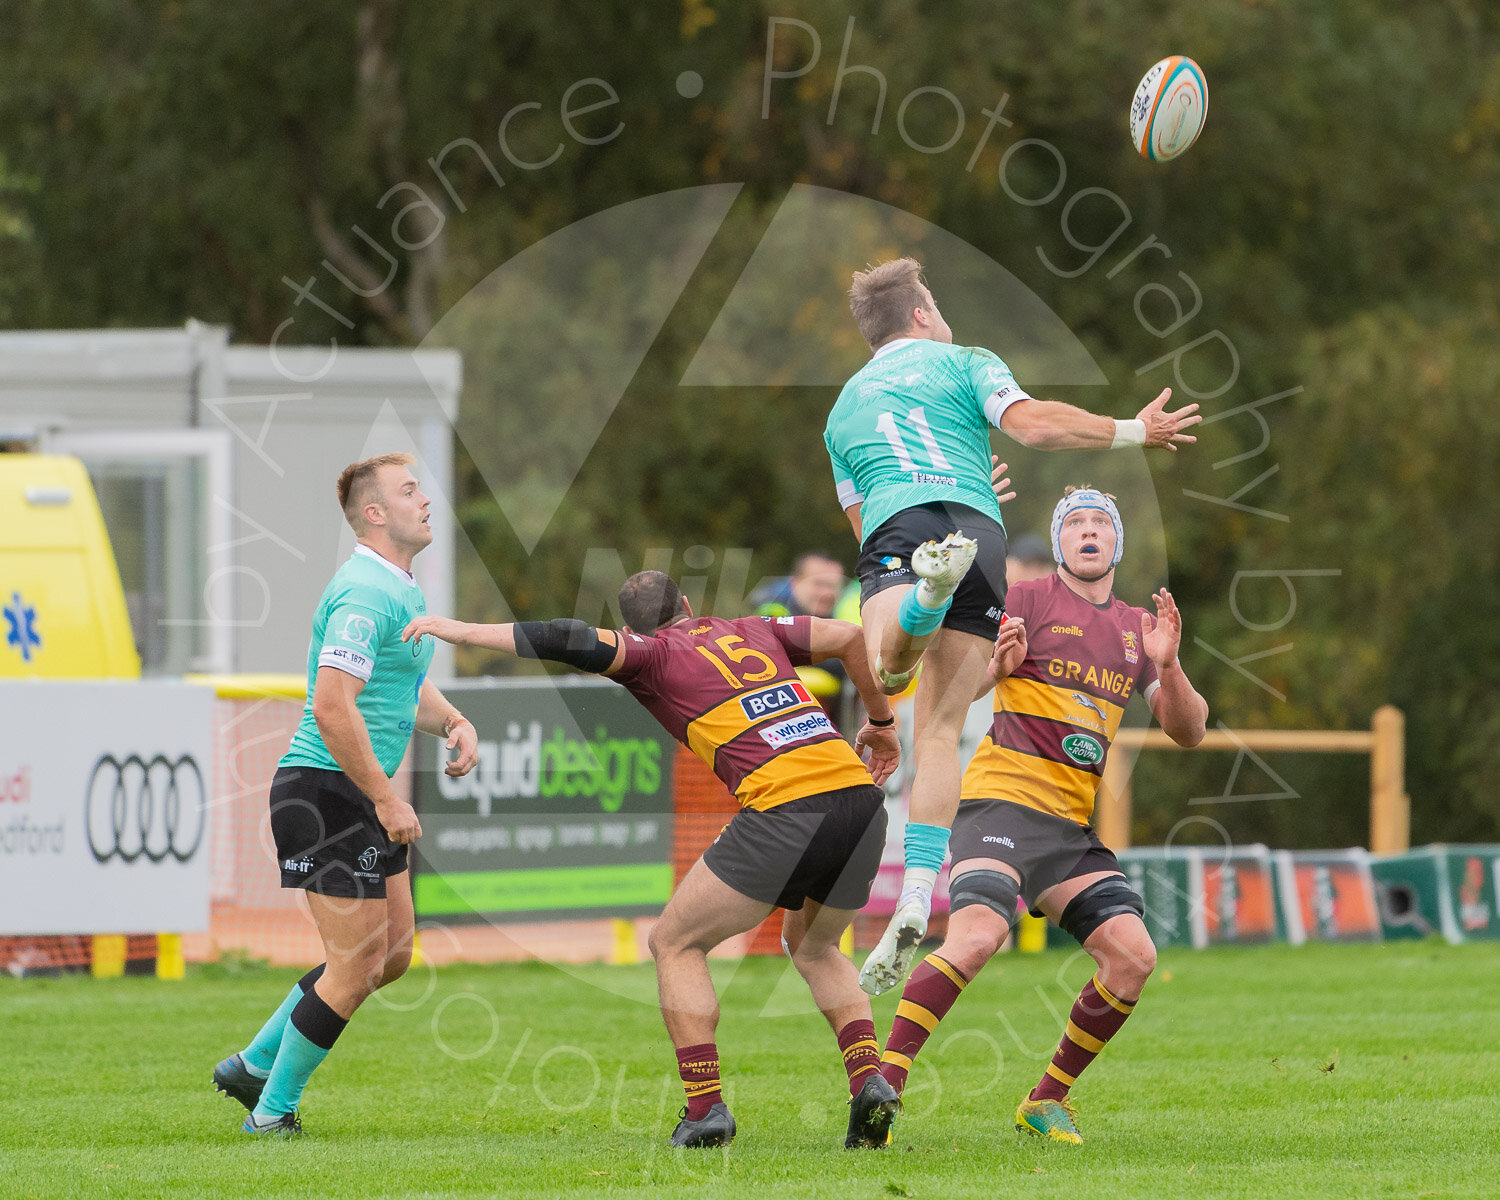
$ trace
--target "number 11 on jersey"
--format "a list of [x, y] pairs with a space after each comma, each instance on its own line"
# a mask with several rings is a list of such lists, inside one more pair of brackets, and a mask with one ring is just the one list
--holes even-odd
[[[915, 406], [906, 413], [905, 420], [916, 432], [925, 450], [931, 466], [936, 469], [951, 470], [950, 465], [938, 444], [927, 421], [923, 406]], [[894, 413], [888, 411], [881, 414], [876, 422], [876, 429], [885, 436], [903, 470], [913, 471], [917, 469], [907, 448]]]

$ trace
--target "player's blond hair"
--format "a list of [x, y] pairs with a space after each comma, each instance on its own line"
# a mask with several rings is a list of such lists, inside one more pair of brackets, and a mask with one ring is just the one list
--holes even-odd
[[365, 532], [364, 507], [371, 503], [383, 503], [379, 485], [379, 471], [386, 466], [411, 466], [415, 461], [414, 455], [402, 452], [392, 452], [350, 464], [341, 473], [337, 481], [336, 488], [339, 504], [349, 524], [358, 533]]
[[872, 349], [911, 330], [914, 309], [928, 307], [928, 296], [922, 276], [922, 264], [909, 257], [903, 257], [854, 273], [849, 291], [851, 311], [858, 327]]

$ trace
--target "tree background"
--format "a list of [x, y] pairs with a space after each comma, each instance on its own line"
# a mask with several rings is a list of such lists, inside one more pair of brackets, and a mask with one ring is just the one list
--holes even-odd
[[[1412, 5], [1372, 0], [1201, 0], [1164, 6], [959, 0], [954, 3], [682, 0], [561, 6], [489, 1], [303, 0], [226, 6], [204, 0], [63, 0], [16, 5], [0, 50], [0, 323], [12, 328], [178, 325], [188, 316], [232, 326], [236, 340], [264, 344], [295, 310], [294, 342], [415, 345], [499, 265], [577, 221], [635, 199], [705, 183], [745, 185], [538, 541], [524, 545], [479, 469], [487, 438], [516, 418], [514, 388], [480, 386], [505, 371], [505, 328], [469, 330], [459, 455], [459, 517], [510, 610], [522, 616], [572, 611], [581, 598], [580, 546], [612, 546], [632, 566], [652, 547], [669, 548], [674, 571], [690, 546], [751, 548], [751, 581], [819, 545], [854, 563], [854, 542], [832, 497], [821, 440], [829, 387], [679, 388], [714, 313], [793, 184], [807, 183], [897, 206], [951, 232], [1013, 272], [1081, 338], [1110, 383], [1048, 393], [1124, 417], [1171, 380], [1169, 367], [1136, 373], [1190, 336], [1218, 328], [1239, 350], [1239, 381], [1204, 407], [1209, 418], [1294, 388], [1255, 418], [1243, 411], [1208, 425], [1193, 451], [1149, 460], [1171, 585], [1188, 619], [1184, 665], [1227, 726], [1363, 728], [1387, 700], [1406, 710], [1414, 841], [1500, 839], [1500, 567], [1494, 521], [1500, 367], [1496, 248], [1500, 219], [1500, 11], [1481, 0]], [[1242, 839], [1292, 847], [1360, 843], [1366, 832], [1364, 760], [1286, 756], [1268, 760], [1300, 799], [1203, 808]], [[1156, 167], [1136, 156], [1123, 129], [1128, 98], [1146, 65], [1176, 50], [1203, 65], [1213, 97], [1205, 135], [1182, 160]], [[1137, 771], [1137, 839], [1161, 840], [1197, 797], [1222, 793], [1228, 758], [1145, 755]], [[948, 153], [917, 153], [896, 128], [900, 99], [921, 87], [947, 89], [966, 106], [966, 134]], [[1049, 205], [1016, 204], [1000, 185], [1000, 157], [1021, 138], [1046, 139], [1066, 160], [1067, 188]], [[1109, 466], [1047, 462], [1005, 446], [1021, 494], [1007, 518], [1013, 530], [1042, 529], [1059, 481]], [[822, 38], [818, 65], [761, 100], [770, 18], [807, 22]], [[1142, 325], [1171, 319], [1165, 295], [1137, 291], [1179, 269], [1193, 277], [1203, 306], [1180, 336], [1158, 339]], [[1108, 203], [1079, 203], [1065, 226], [1059, 209], [1079, 188], [1107, 189], [1127, 202], [1133, 223], [1100, 264], [1070, 280], [1047, 268], [1080, 266], [1120, 219]], [[572, 83], [607, 79], [620, 104], [576, 119], [593, 146], [565, 137], [557, 105]], [[633, 278], [588, 280], [602, 329], [630, 327]], [[848, 322], [840, 294], [779, 297], [787, 326]], [[1105, 272], [1150, 233], [1172, 249], [1170, 265]], [[913, 105], [908, 135], [935, 145], [953, 128], [940, 105]], [[497, 153], [496, 129], [519, 103], [511, 146], [522, 160], [565, 149], [546, 169], [519, 169]], [[485, 148], [496, 171], [461, 146], [447, 160], [452, 192], [433, 187], [429, 159], [463, 137]], [[495, 585], [460, 579], [464, 616], [498, 616]], [[984, 109], [1008, 93], [1007, 119], [968, 170]], [[807, 60], [806, 35], [784, 23], [773, 60], [786, 71]], [[877, 87], [869, 74], [837, 75], [849, 17], [848, 64], [878, 67], [889, 86], [876, 130]], [[1337, 570], [1339, 575], [1297, 579], [1294, 617], [1280, 581], [1238, 571]], [[287, 283], [313, 277], [336, 318], [294, 301]], [[951, 311], [957, 337], [1005, 351], [1004, 329], [973, 328]], [[1011, 185], [1040, 196], [1050, 183], [1018, 155]], [[407, 211], [398, 248], [391, 231], [416, 179], [437, 204]], [[569, 420], [565, 387], [536, 406], [535, 420]], [[1249, 484], [1239, 502], [1281, 521], [1184, 495], [1228, 496]], [[1135, 599], [1159, 579], [1125, 570], [1120, 590]], [[684, 99], [672, 86], [684, 70], [702, 75], [702, 94]], [[1187, 364], [1190, 385], [1213, 388], [1208, 357]], [[1259, 683], [1224, 663], [1292, 645], [1247, 663]], [[1237, 791], [1272, 791], [1249, 767]], [[727, 554], [702, 570], [711, 594]]]

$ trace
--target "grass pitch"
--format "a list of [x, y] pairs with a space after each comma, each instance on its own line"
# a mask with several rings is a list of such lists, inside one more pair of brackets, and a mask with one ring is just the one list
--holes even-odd
[[[417, 970], [362, 1009], [303, 1097], [304, 1138], [295, 1142], [254, 1142], [236, 1132], [244, 1110], [211, 1089], [213, 1062], [242, 1046], [295, 980], [296, 971], [196, 969], [180, 984], [139, 978], [0, 980], [0, 1196], [476, 1197], [481, 1196], [845, 1197], [1059, 1197], [1475, 1197], [1497, 1195], [1494, 1152], [1500, 1143], [1499, 946], [1402, 945], [1277, 947], [1166, 953], [1136, 1015], [1074, 1089], [1084, 1146], [1049, 1145], [1013, 1132], [1011, 1113], [1048, 1061], [1074, 993], [1091, 971], [1080, 955], [1003, 956], [970, 986], [919, 1059], [890, 1151], [844, 1152], [847, 1089], [832, 1037], [783, 960], [759, 959], [715, 966], [724, 1001], [719, 1043], [739, 1135], [728, 1151], [673, 1152], [664, 1145], [681, 1103], [671, 1048], [656, 1014], [651, 966], [555, 968], [541, 964]], [[888, 1031], [897, 996], [876, 1001], [877, 1032]]]

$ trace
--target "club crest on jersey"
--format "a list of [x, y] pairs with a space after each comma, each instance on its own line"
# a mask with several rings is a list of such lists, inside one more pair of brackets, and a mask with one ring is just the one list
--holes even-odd
[[757, 721], [767, 716], [811, 703], [813, 698], [804, 685], [797, 681], [787, 681], [770, 686], [740, 698], [739, 702], [747, 718], [753, 721]]
[[1122, 635], [1125, 657], [1128, 663], [1135, 664], [1139, 661], [1137, 638], [1134, 631], [1122, 631]]

